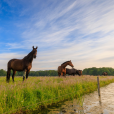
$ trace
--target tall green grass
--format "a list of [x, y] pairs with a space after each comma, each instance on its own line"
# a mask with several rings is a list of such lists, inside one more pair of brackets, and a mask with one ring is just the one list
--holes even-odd
[[[97, 77], [95, 76], [75, 76], [70, 76], [65, 78], [63, 77], [29, 77], [26, 81], [22, 82], [22, 77], [15, 77], [15, 82], [10, 81], [10, 83], [6, 83], [6, 79], [5, 77], [1, 77], [0, 80], [0, 113], [6, 113], [6, 112], [10, 113], [14, 113], [19, 111], [28, 110], [34, 110], [39, 108], [40, 110], [41, 106], [45, 107], [54, 103], [55, 103], [69, 99], [71, 99], [79, 97], [83, 95], [94, 91], [97, 90]], [[100, 77], [100, 85], [101, 87], [113, 82], [114, 82], [114, 77], [112, 76], [104, 76]]]

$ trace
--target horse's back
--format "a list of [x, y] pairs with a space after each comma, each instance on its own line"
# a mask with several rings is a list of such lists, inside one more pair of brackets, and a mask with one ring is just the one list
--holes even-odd
[[[18, 70], [19, 69], [19, 71], [22, 70], [21, 66], [22, 68], [22, 60], [20, 59], [13, 59], [9, 60], [9, 61], [7, 65], [9, 70], [10, 69], [15, 69], [17, 72]], [[21, 68], [17, 68], [18, 67], [19, 67]]]
[[8, 61], [8, 64], [16, 60], [18, 59], [12, 59]]
[[7, 65], [10, 66], [11, 66], [11, 63], [16, 60], [18, 59], [12, 59], [8, 61]]
[[66, 74], [72, 75], [76, 74], [76, 69], [72, 68], [74, 69], [70, 69], [66, 68]]

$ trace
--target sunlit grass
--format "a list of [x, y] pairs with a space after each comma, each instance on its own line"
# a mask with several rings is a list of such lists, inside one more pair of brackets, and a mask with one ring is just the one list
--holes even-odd
[[[22, 78], [23, 77], [15, 77], [15, 82], [13, 83], [11, 79], [10, 83], [6, 83], [6, 77], [0, 77], [0, 113], [11, 112], [16, 112], [18, 108], [18, 110], [26, 110], [31, 109], [33, 110], [39, 107], [40, 106], [45, 106], [53, 104], [51, 103], [56, 103], [60, 101], [63, 101], [68, 99], [72, 99], [78, 97], [79, 97], [84, 94], [92, 92], [96, 90], [97, 90], [97, 77], [95, 76], [70, 76], [65, 78], [63, 77], [30, 77], [25, 81], [23, 83]], [[103, 86], [108, 84], [112, 82], [114, 82], [114, 76], [104, 76], [100, 77], [100, 86]]]

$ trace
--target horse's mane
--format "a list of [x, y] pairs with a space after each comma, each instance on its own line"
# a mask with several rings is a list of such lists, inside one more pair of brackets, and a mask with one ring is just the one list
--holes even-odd
[[23, 58], [24, 59], [28, 60], [29, 59], [30, 59], [31, 54], [32, 56], [32, 50], [28, 55]]
[[61, 64], [62, 65], [66, 63], [71, 61], [67, 61]]

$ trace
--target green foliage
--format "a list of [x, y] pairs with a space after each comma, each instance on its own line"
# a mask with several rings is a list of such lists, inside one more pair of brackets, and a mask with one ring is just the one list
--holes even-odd
[[[47, 70], [43, 71], [30, 71], [29, 76], [58, 76], [58, 74], [56, 70]], [[6, 76], [7, 74], [7, 72], [5, 70], [1, 69], [0, 72], [0, 76]], [[23, 71], [19, 72], [17, 71], [15, 76], [23, 76]], [[11, 69], [11, 74], [12, 76], [13, 72]]]
[[6, 76], [6, 71], [2, 69], [0, 71], [0, 76]]
[[102, 75], [103, 72], [107, 72], [109, 74], [107, 75], [114, 76], [114, 69], [113, 68], [105, 67], [99, 68], [93, 67], [91, 68], [85, 68], [83, 71], [83, 75], [93, 75], [97, 76], [98, 75]]

